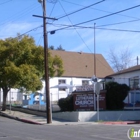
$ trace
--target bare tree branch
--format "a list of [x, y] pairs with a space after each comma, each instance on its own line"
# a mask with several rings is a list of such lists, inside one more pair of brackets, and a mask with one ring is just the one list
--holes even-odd
[[125, 48], [124, 48], [118, 52], [113, 48], [110, 48], [109, 52], [108, 53], [108, 59], [110, 63], [112, 66], [112, 67], [116, 73], [117, 72], [123, 70], [131, 66], [131, 62], [130, 64], [131, 59], [131, 55], [132, 55], [128, 47], [127, 47]]

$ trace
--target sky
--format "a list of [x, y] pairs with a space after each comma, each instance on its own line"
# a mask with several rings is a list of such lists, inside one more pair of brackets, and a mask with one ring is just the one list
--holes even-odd
[[[46, 11], [47, 17], [55, 18], [59, 20], [47, 20], [48, 24], [47, 23], [48, 41], [48, 46], [52, 45], [56, 48], [60, 46], [67, 51], [94, 53], [102, 54], [108, 61], [108, 53], [110, 49], [113, 49], [116, 54], [122, 51], [123, 49], [128, 48], [132, 54], [132, 62], [135, 66], [137, 55], [140, 59], [140, 12], [140, 0], [85, 0], [46, 0], [47, 12]], [[31, 36], [35, 39], [36, 45], [43, 45], [43, 28], [40, 26], [44, 23], [42, 18], [35, 17], [32, 15], [38, 15], [42, 16], [43, 10], [41, 4], [36, 0], [0, 0], [0, 39], [3, 39], [11, 37], [16, 37], [17, 33], [24, 34]], [[61, 29], [61, 28], [71, 25], [77, 25], [82, 27], [76, 27]], [[73, 12], [83, 8], [89, 6], [89, 7], [70, 15], [69, 14]], [[55, 30], [55, 34], [52, 35], [48, 32]], [[113, 14], [119, 11], [124, 11], [116, 14]], [[116, 30], [109, 30], [107, 29], [118, 29]], [[85, 24], [79, 24], [83, 22]], [[83, 28], [87, 26], [89, 28]], [[56, 30], [60, 28], [61, 30]], [[93, 51], [95, 47], [95, 52]], [[113, 15], [107, 16], [111, 14]]]

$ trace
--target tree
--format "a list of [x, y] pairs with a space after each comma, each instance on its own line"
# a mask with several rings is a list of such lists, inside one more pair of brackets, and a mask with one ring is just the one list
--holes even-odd
[[110, 62], [115, 72], [117, 72], [125, 69], [129, 67], [131, 63], [130, 64], [131, 58], [131, 53], [128, 47], [123, 49], [122, 49], [118, 52], [114, 50], [116, 49], [112, 48], [110, 48], [108, 55], [108, 59]]
[[61, 44], [59, 47], [58, 46], [56, 50], [66, 51], [62, 48]]
[[[28, 91], [34, 91], [38, 90], [42, 88], [42, 84], [41, 80], [44, 75], [44, 51], [43, 47], [39, 46], [36, 46], [33, 38], [28, 36], [22, 36], [24, 37], [10, 38], [4, 40], [0, 40], [0, 87], [3, 91], [3, 101], [2, 110], [5, 111], [6, 109], [6, 100], [8, 92], [11, 88], [23, 88], [27, 90]], [[62, 61], [58, 56], [52, 57], [50, 53], [49, 54], [49, 74], [51, 78], [55, 75], [61, 76], [60, 75], [64, 72], [63, 68], [63, 64]]]
[[119, 110], [124, 108], [124, 104], [123, 102], [126, 97], [127, 96], [130, 89], [126, 84], [119, 84], [116, 82], [110, 82], [106, 83], [106, 91], [107, 89], [106, 96], [106, 105], [107, 109], [112, 110]]
[[51, 50], [55, 50], [55, 47], [51, 45], [52, 46], [49, 46], [50, 51]]

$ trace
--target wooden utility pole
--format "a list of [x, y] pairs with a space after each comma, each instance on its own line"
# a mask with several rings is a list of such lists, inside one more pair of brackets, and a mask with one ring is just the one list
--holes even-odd
[[48, 39], [47, 32], [46, 19], [47, 15], [46, 17], [46, 0], [43, 0], [43, 23], [44, 39], [44, 61], [45, 65], [44, 63], [45, 73], [45, 87], [46, 91], [45, 89], [46, 93], [46, 109], [47, 121], [48, 125], [50, 123], [52, 123], [51, 111], [50, 98], [50, 92], [49, 87], [50, 89], [49, 84], [49, 72], [48, 59], [48, 55], [49, 57], [48, 52]]

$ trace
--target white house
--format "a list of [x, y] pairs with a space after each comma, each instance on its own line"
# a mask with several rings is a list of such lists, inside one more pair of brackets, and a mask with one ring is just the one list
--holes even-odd
[[[87, 88], [91, 88], [92, 84], [91, 78], [94, 75], [100, 79], [102, 79], [109, 74], [110, 74], [114, 73], [111, 67], [110, 66], [101, 54], [96, 54], [95, 57], [95, 62], [94, 59], [94, 54], [90, 53], [77, 52], [73, 52], [54, 50], [50, 50], [50, 51], [52, 55], [53, 56], [57, 55], [58, 56], [62, 59], [63, 63], [64, 71], [63, 75], [60, 77], [56, 77], [50, 78], [50, 87], [52, 87], [61, 83], [64, 83], [69, 85], [73, 85], [75, 87], [68, 89], [62, 89], [54, 88], [50, 88], [51, 100], [58, 100], [58, 98], [66, 97], [67, 95], [77, 88], [80, 88], [80, 86], [86, 86]], [[59, 97], [58, 95], [59, 92]], [[54, 96], [55, 95], [57, 96]]]
[[129, 93], [129, 94], [125, 100], [126, 103], [129, 103], [133, 105], [134, 106], [140, 106], [140, 65], [136, 65], [138, 66], [134, 66], [124, 70], [118, 72], [108, 76], [106, 77], [111, 77], [113, 78], [113, 82], [114, 81], [121, 84], [125, 84], [129, 86], [131, 90]]
[[[111, 67], [110, 66], [101, 54], [95, 54], [95, 57], [93, 53], [74, 52], [63, 51], [57, 50], [50, 50], [51, 55], [53, 56], [57, 55], [58, 56], [62, 59], [63, 63], [64, 71], [63, 75], [60, 77], [54, 76], [56, 77], [50, 78], [49, 84], [50, 86], [50, 93], [51, 101], [57, 101], [58, 99], [66, 97], [66, 96], [74, 90], [75, 90], [76, 87], [81, 86], [88, 86], [89, 89], [91, 84], [92, 85], [91, 77], [94, 75], [100, 79], [101, 79], [113, 73], [114, 73]], [[74, 87], [69, 89], [65, 89], [51, 88], [61, 83], [64, 83], [69, 85], [73, 85]], [[18, 99], [18, 94], [19, 96], [21, 95], [14, 92], [12, 92], [13, 101], [19, 100]], [[43, 87], [42, 89], [37, 92], [39, 92], [45, 95], [45, 84], [43, 80]], [[8, 100], [10, 100], [10, 91], [8, 95]]]

